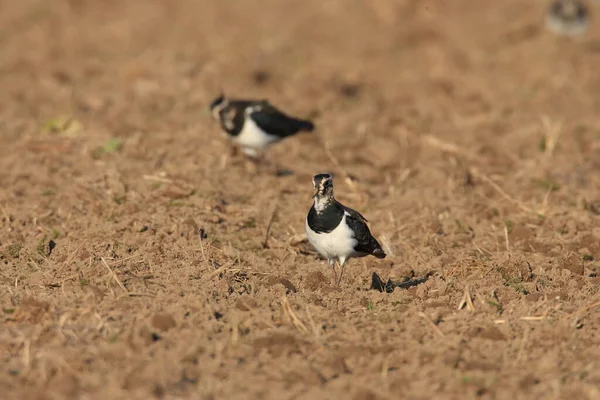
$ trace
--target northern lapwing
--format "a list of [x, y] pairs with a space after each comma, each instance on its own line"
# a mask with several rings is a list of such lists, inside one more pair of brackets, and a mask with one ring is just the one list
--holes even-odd
[[[367, 225], [367, 221], [360, 213], [341, 204], [334, 197], [332, 176], [328, 174], [318, 174], [313, 177], [312, 181], [314, 189], [313, 197], [314, 201], [306, 219], [305, 227], [308, 240], [319, 253], [326, 258], [328, 263], [332, 268], [333, 275], [337, 285], [341, 282], [345, 262], [350, 258], [361, 257], [372, 255], [381, 259], [385, 258], [386, 254], [378, 242], [372, 235]], [[334, 267], [337, 260], [341, 270], [338, 276]]]
[[566, 36], [575, 36], [583, 34], [586, 30], [588, 26], [588, 11], [584, 3], [578, 0], [555, 0], [550, 5], [547, 12], [546, 21], [547, 28], [556, 34]]
[[285, 138], [292, 136], [301, 131], [313, 131], [315, 127], [311, 121], [296, 118], [288, 115], [274, 107], [266, 100], [234, 100], [221, 95], [209, 105], [214, 119], [219, 120], [222, 128], [228, 135], [233, 142], [240, 146], [245, 154], [253, 158], [258, 157], [268, 146]]

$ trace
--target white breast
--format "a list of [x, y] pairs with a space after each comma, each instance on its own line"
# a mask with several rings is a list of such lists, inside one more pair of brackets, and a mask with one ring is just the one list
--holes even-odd
[[328, 233], [318, 233], [312, 230], [308, 225], [308, 221], [306, 221], [306, 229], [307, 237], [309, 241], [321, 255], [328, 259], [339, 258], [347, 258], [355, 255], [354, 247], [357, 243], [357, 241], [354, 237], [354, 232], [350, 229], [346, 223], [346, 215], [344, 215], [339, 225], [332, 231]]
[[244, 124], [240, 134], [232, 139], [243, 148], [245, 152], [249, 151], [253, 153], [253, 149], [262, 150], [268, 146], [268, 145], [277, 140], [276, 136], [267, 134], [248, 116], [246, 116]]
[[548, 29], [555, 33], [563, 35], [574, 36], [580, 35], [584, 33], [588, 28], [588, 24], [585, 20], [573, 22], [571, 21], [564, 21], [561, 17], [552, 15], [548, 15], [546, 18], [546, 25]]

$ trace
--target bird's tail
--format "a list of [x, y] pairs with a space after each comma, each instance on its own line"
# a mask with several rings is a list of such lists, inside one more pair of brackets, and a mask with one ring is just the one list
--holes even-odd
[[298, 129], [298, 130], [311, 132], [314, 131], [315, 127], [313, 123], [312, 122], [307, 120], [303, 120], [297, 119], [296, 121]]

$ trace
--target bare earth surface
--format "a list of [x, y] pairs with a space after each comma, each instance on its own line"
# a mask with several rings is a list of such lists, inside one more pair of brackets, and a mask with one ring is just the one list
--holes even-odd
[[[2, 0], [0, 4], [0, 387], [3, 398], [51, 399], [246, 398], [282, 399], [337, 398], [364, 399], [600, 399], [600, 191], [600, 97], [600, 29], [593, 25], [585, 37], [573, 40], [556, 37], [544, 29], [545, 1], [403, 0], [229, 0], [225, 1], [145, 0]], [[332, 286], [330, 270], [303, 239], [305, 216], [311, 204], [311, 176], [320, 172], [334, 172], [337, 198], [364, 214], [389, 257], [351, 260], [340, 288]], [[206, 108], [221, 89], [233, 96], [267, 98], [291, 114], [313, 118], [319, 129], [275, 145], [268, 154], [269, 165], [254, 172], [230, 147]], [[373, 271], [385, 279], [431, 276], [424, 284], [384, 294], [370, 288]], [[277, 176], [274, 165], [294, 172]]]

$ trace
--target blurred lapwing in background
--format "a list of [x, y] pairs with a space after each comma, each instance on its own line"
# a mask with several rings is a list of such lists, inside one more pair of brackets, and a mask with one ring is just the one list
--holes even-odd
[[[313, 177], [314, 194], [313, 194], [314, 202], [307, 216], [305, 226], [308, 240], [319, 253], [326, 258], [331, 267], [337, 286], [341, 281], [345, 263], [349, 258], [362, 257], [369, 255], [382, 259], [387, 256], [378, 241], [373, 237], [367, 225], [367, 221], [360, 213], [341, 204], [335, 199], [333, 191], [333, 177], [328, 174], [318, 174]], [[341, 270], [338, 276], [335, 270], [335, 261], [338, 261]]]
[[587, 30], [589, 23], [589, 12], [585, 4], [578, 0], [555, 0], [549, 6], [546, 17], [546, 25], [549, 30], [558, 35], [571, 37], [581, 35]]
[[242, 148], [243, 152], [248, 156], [256, 158], [271, 145], [293, 135], [303, 131], [310, 132], [315, 129], [314, 124], [310, 121], [289, 116], [272, 105], [266, 100], [234, 100], [221, 95], [211, 103], [210, 109], [214, 118], [219, 121], [222, 128], [233, 142]]

